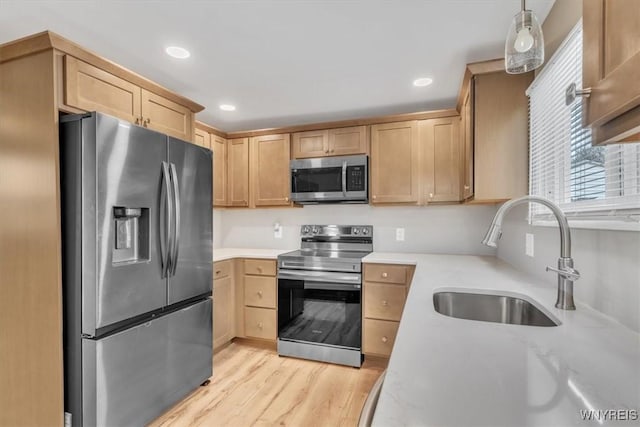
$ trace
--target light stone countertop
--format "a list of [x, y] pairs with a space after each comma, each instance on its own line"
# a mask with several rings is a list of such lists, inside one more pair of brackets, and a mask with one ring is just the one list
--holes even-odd
[[[576, 312], [555, 309], [556, 288], [513, 268], [495, 257], [445, 255], [373, 253], [363, 259], [365, 263], [416, 264], [416, 269], [373, 420], [373, 426], [532, 426], [609, 425], [608, 421], [582, 421], [580, 410], [635, 410], [636, 418], [640, 411], [640, 335], [610, 318], [578, 302]], [[562, 324], [556, 327], [539, 327], [501, 324], [452, 318], [437, 313], [433, 306], [433, 292], [446, 289], [473, 291], [489, 290], [504, 294], [521, 294]], [[637, 420], [612, 422], [627, 426], [640, 424]], [[580, 297], [580, 280], [575, 283], [575, 294]]]
[[295, 250], [297, 249], [272, 249], [238, 248], [213, 248], [213, 262], [236, 258], [244, 258], [271, 259], [276, 260], [278, 255]]

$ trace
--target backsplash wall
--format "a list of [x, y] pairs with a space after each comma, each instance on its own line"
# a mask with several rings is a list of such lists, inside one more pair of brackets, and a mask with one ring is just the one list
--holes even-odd
[[[412, 207], [373, 207], [369, 205], [310, 205], [303, 208], [287, 209], [231, 209], [220, 211], [214, 209], [214, 247], [237, 248], [245, 247], [258, 248], [297, 249], [300, 245], [300, 226], [304, 224], [339, 224], [343, 225], [360, 224], [374, 226], [374, 250], [384, 252], [427, 252], [436, 253], [494, 255], [495, 250], [482, 245], [480, 242], [496, 211], [495, 205], [471, 205]], [[273, 228], [275, 223], [280, 223], [283, 227], [283, 237], [279, 239], [274, 238]], [[405, 228], [405, 241], [395, 241], [397, 227]], [[218, 214], [222, 218], [217, 225], [215, 219]]]
[[[573, 266], [581, 273], [581, 277], [574, 285], [574, 298], [615, 319], [634, 330], [640, 333], [640, 232], [579, 229], [571, 228]], [[497, 256], [518, 269], [529, 273], [555, 286], [557, 282], [557, 274], [545, 271], [546, 266], [556, 267], [560, 251], [558, 227], [529, 226], [527, 220], [527, 206], [516, 207], [504, 220], [502, 237], [498, 244]], [[534, 234], [534, 258], [525, 255], [525, 232]]]

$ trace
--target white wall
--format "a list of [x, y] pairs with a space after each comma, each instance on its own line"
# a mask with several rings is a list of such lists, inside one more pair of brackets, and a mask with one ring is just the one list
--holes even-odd
[[[447, 253], [454, 254], [475, 254], [494, 255], [496, 250], [483, 246], [480, 242], [496, 211], [495, 206], [439, 206], [417, 207], [372, 207], [368, 205], [313, 205], [294, 209], [230, 209], [221, 212], [222, 221], [215, 230], [223, 248], [240, 247], [296, 249], [300, 247], [300, 226], [304, 224], [361, 224], [374, 226], [374, 251]], [[395, 242], [395, 227], [405, 227], [405, 242]], [[283, 239], [274, 239], [273, 226], [278, 221], [283, 227]]]
[[217, 209], [213, 209], [213, 249], [222, 247], [222, 242], [221, 238], [222, 236], [221, 232], [222, 228], [222, 212]]
[[[636, 331], [640, 332], [640, 232], [576, 229], [571, 229], [573, 266], [581, 272], [581, 277], [574, 285], [574, 298], [610, 316]], [[527, 220], [527, 206], [521, 206], [508, 213], [504, 223], [502, 237], [498, 245], [497, 256], [517, 268], [530, 273], [551, 284], [557, 284], [557, 274], [545, 271], [546, 266], [556, 267], [560, 249], [558, 228], [554, 227], [529, 226]], [[525, 233], [534, 233], [534, 258], [525, 255]]]

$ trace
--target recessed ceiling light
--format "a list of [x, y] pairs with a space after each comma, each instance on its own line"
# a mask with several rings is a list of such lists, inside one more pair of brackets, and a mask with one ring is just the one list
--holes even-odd
[[417, 87], [422, 87], [427, 86], [433, 83], [433, 79], [431, 78], [425, 77], [423, 78], [419, 78], [415, 80], [414, 79], [413, 85]]
[[219, 108], [224, 111], [235, 111], [236, 109], [237, 108], [233, 105], [227, 104], [222, 104], [218, 106], [220, 107]]
[[175, 46], [170, 46], [165, 49], [165, 51], [169, 56], [180, 59], [185, 59], [190, 57], [190, 52], [187, 50], [181, 47]]

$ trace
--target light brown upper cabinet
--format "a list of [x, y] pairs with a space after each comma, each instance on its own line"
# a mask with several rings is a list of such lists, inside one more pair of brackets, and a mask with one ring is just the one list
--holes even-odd
[[250, 167], [252, 206], [285, 206], [290, 205], [290, 174], [289, 170], [290, 152], [290, 134], [285, 134], [252, 137], [250, 141]]
[[227, 175], [228, 197], [228, 206], [249, 206], [249, 138], [238, 138], [236, 139], [230, 139], [227, 144], [227, 165], [228, 171]]
[[371, 126], [370, 186], [371, 204], [419, 203], [419, 181], [420, 177], [419, 170], [419, 138], [418, 121], [410, 121], [376, 125]]
[[462, 199], [467, 200], [474, 196], [474, 161], [473, 152], [474, 148], [473, 139], [473, 98], [472, 85], [470, 85], [465, 95], [461, 110], [461, 122], [460, 137], [462, 141]]
[[474, 76], [471, 82], [471, 88], [473, 95], [473, 142], [474, 146], [473, 161], [474, 174], [473, 185], [474, 190], [473, 203], [496, 203], [528, 194], [528, 100], [525, 92], [533, 78], [533, 73], [510, 75], [502, 71]]
[[64, 104], [75, 109], [86, 111], [99, 111], [166, 134], [188, 141], [193, 141], [194, 123], [194, 113], [188, 108], [138, 86], [95, 66], [79, 60], [69, 55], [64, 55]]
[[640, 5], [637, 0], [583, 0], [583, 86], [592, 90], [589, 98], [584, 99], [586, 110], [584, 124], [593, 128], [594, 144], [640, 141], [640, 65]]
[[202, 129], [196, 128], [194, 132], [194, 143], [197, 145], [207, 148], [211, 148], [210, 143], [210, 134]]
[[461, 171], [460, 164], [461, 157], [460, 148], [461, 142], [459, 134], [460, 116], [419, 121], [420, 143], [422, 150], [422, 189], [423, 203], [442, 202], [458, 202], [461, 198]]
[[142, 104], [141, 110], [143, 127], [144, 126], [186, 141], [192, 141], [194, 121], [193, 114], [188, 108], [163, 97], [141, 88], [142, 94], [141, 98]]
[[213, 152], [213, 205], [220, 207], [227, 206], [229, 201], [228, 198], [228, 167], [227, 150], [228, 142], [226, 139], [216, 135], [211, 135], [211, 148]]
[[365, 154], [368, 152], [368, 130], [367, 126], [355, 126], [342, 128], [302, 132], [294, 133], [292, 139], [292, 157], [296, 159], [307, 158], [346, 155]]

